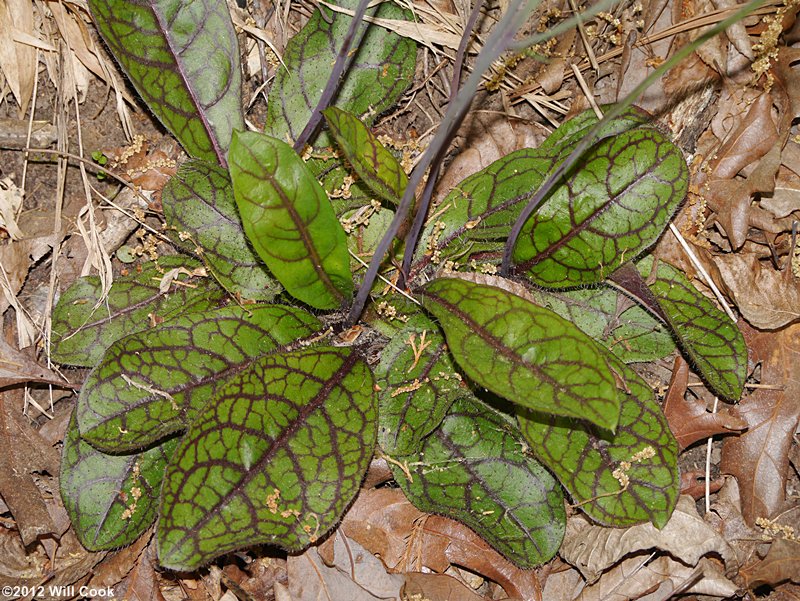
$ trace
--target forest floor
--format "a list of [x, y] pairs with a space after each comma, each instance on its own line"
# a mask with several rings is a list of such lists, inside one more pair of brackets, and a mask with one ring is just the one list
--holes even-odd
[[[379, 461], [334, 536], [301, 554], [289, 556], [265, 545], [229, 555], [194, 573], [178, 574], [158, 569], [151, 532], [129, 547], [107, 552], [87, 552], [76, 539], [58, 492], [60, 448], [86, 370], [61, 368], [48, 359], [50, 315], [59, 295], [84, 274], [113, 278], [151, 248], [170, 253], [151, 232], [163, 228], [158, 192], [185, 154], [151, 117], [104, 48], [82, 1], [5, 0], [0, 5], [0, 311], [0, 584], [26, 588], [0, 598], [78, 599], [85, 584], [99, 598], [154, 600], [412, 599], [417, 600], [543, 599], [549, 601], [686, 598], [800, 600], [800, 249], [796, 246], [800, 209], [800, 129], [800, 25], [797, 0], [767, 0], [754, 14], [700, 48], [650, 87], [636, 104], [652, 112], [686, 154], [693, 176], [688, 198], [656, 249], [660, 257], [683, 270], [698, 288], [734, 315], [749, 347], [748, 381], [744, 397], [734, 405], [717, 400], [675, 356], [641, 367], [662, 401], [673, 404], [667, 414], [672, 430], [685, 446], [680, 458], [684, 528], [659, 540], [604, 528], [591, 543], [591, 568], [575, 566], [559, 556], [535, 570], [517, 569], [463, 525], [418, 511], [393, 486], [370, 487], [386, 468]], [[625, 0], [540, 49], [549, 61], [513, 56], [490, 72], [450, 153], [437, 193], [440, 197], [465, 177], [517, 148], [537, 146], [560, 122], [590, 107], [616, 102], [674, 52], [735, 10], [731, 0]], [[411, 148], [425, 148], [446, 109], [456, 39], [471, 8], [464, 0], [418, 0], [430, 27], [421, 33], [415, 82], [398, 107], [381, 118], [373, 130]], [[246, 118], [254, 128], [263, 123], [269, 86], [286, 42], [315, 8], [309, 0], [273, 5], [257, 0], [246, 9], [232, 8], [235, 23], [249, 23], [240, 33], [245, 69]], [[573, 0], [547, 0], [538, 8], [529, 29], [550, 26], [575, 10]], [[101, 153], [150, 199], [147, 203], [92, 167], [92, 154]], [[572, 511], [567, 530], [585, 527], [578, 511]], [[703, 532], [704, 546], [699, 557], [693, 533]], [[259, 48], [254, 31], [272, 44]]]

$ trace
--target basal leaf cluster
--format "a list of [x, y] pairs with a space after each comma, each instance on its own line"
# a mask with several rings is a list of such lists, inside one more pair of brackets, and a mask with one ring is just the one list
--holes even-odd
[[[389, 457], [396, 482], [416, 506], [463, 521], [513, 562], [529, 568], [553, 558], [564, 536], [566, 495], [597, 523], [621, 527], [648, 521], [661, 528], [670, 517], [678, 496], [677, 445], [651, 389], [629, 363], [663, 357], [679, 347], [711, 389], [728, 399], [739, 397], [745, 376], [746, 350], [736, 326], [672, 267], [646, 255], [679, 206], [688, 188], [688, 170], [681, 152], [643, 110], [631, 109], [608, 121], [586, 112], [562, 124], [539, 148], [518, 150], [464, 180], [448, 195], [416, 245], [386, 236], [410, 183], [399, 161], [369, 129], [377, 115], [394, 105], [411, 83], [417, 50], [410, 40], [365, 22], [353, 62], [335, 94], [335, 107], [316, 107], [352, 18], [320, 6], [289, 45], [270, 92], [265, 131], [245, 131], [241, 108], [239, 51], [225, 2], [170, 0], [89, 2], [99, 29], [141, 96], [191, 156], [163, 190], [164, 218], [177, 252], [118, 277], [105, 299], [97, 278], [83, 277], [63, 294], [53, 314], [53, 357], [63, 364], [90, 367], [64, 444], [61, 493], [79, 538], [91, 550], [130, 544], [155, 521], [160, 565], [177, 570], [194, 570], [223, 553], [266, 542], [295, 552], [321, 539], [334, 527], [356, 495], [374, 453]], [[309, 139], [313, 150], [340, 156], [322, 163], [291, 147], [318, 108], [324, 108], [325, 128]], [[388, 281], [405, 281], [405, 291], [362, 277], [360, 255], [373, 255], [383, 239], [390, 242], [382, 271]], [[564, 170], [515, 238], [511, 229], [542, 185]], [[373, 294], [357, 328], [349, 330], [344, 316], [359, 289]], [[365, 329], [378, 333], [380, 353], [369, 359], [356, 334]], [[341, 203], [343, 173], [356, 178], [357, 193]], [[477, 272], [496, 272], [506, 247], [511, 251], [511, 269], [501, 277]], [[403, 10], [382, 2], [379, 15], [403, 19]], [[570, 156], [589, 135], [593, 142], [576, 162]], [[404, 253], [411, 266], [407, 273], [396, 273]]]

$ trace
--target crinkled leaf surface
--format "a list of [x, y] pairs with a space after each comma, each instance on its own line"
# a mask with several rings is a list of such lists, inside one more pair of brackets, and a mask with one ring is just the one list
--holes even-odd
[[543, 306], [548, 308], [576, 324], [582, 331], [602, 344], [626, 363], [654, 361], [665, 357], [675, 350], [676, 346], [668, 330], [646, 310], [631, 301], [625, 296], [607, 287], [557, 291], [537, 289], [531, 291], [531, 295]]
[[99, 364], [91, 373], [82, 388], [78, 403], [78, 420], [82, 436], [93, 445], [110, 452], [128, 451], [149, 445], [176, 431], [183, 429], [193, 420], [227, 378], [241, 371], [258, 357], [311, 334], [322, 327], [316, 318], [302, 310], [281, 305], [240, 307], [233, 305], [221, 309], [184, 314], [146, 331], [123, 338], [110, 347]]
[[[632, 369], [615, 359], [614, 369], [624, 377], [630, 393], [621, 392], [621, 414], [616, 434], [601, 431], [578, 421], [518, 410], [518, 417], [522, 432], [537, 458], [553, 472], [583, 511], [600, 524], [619, 527], [650, 521], [657, 527], [662, 527], [670, 517], [679, 495], [679, 479], [677, 463], [678, 447], [651, 389]], [[625, 476], [629, 480], [626, 488], [622, 483]]]
[[446, 515], [465, 523], [496, 549], [520, 567], [529, 568], [547, 561], [555, 555], [562, 541], [566, 519], [560, 487], [553, 477], [537, 462], [522, 453], [521, 433], [497, 412], [477, 400], [462, 398], [454, 403], [440, 427], [424, 440], [418, 452], [397, 459], [410, 470], [411, 480], [397, 464], [391, 464], [394, 477], [412, 503], [423, 511]]
[[688, 169], [680, 150], [656, 129], [635, 129], [607, 139], [594, 146], [565, 176], [565, 180], [550, 193], [538, 210], [526, 222], [514, 248], [513, 257], [517, 272], [525, 274], [542, 287], [563, 288], [600, 282], [623, 262], [639, 254], [651, 245], [661, 233], [688, 190]]
[[521, 296], [494, 286], [453, 277], [436, 279], [422, 288], [418, 294], [425, 308], [437, 318], [446, 335], [448, 345], [456, 361], [470, 378], [485, 388], [520, 405], [548, 413], [585, 419], [611, 430], [615, 428], [619, 417], [620, 403], [614, 376], [609, 368], [605, 351], [569, 321]]
[[230, 169], [235, 196], [246, 232], [255, 249], [275, 276], [292, 296], [317, 309], [335, 309], [352, 296], [353, 286], [344, 230], [335, 215], [327, 196], [308, 167], [289, 145], [271, 137], [253, 132], [235, 132], [230, 153]]
[[167, 463], [178, 444], [178, 439], [171, 439], [158, 446], [137, 454], [127, 455], [109, 455], [101, 452], [80, 438], [76, 418], [73, 414], [64, 440], [60, 479], [61, 495], [66, 509], [80, 541], [89, 550], [111, 549], [126, 545], [134, 541], [151, 525], [155, 518], [161, 483]]
[[656, 273], [652, 275], [653, 263], [652, 258], [648, 257], [639, 262], [637, 266], [667, 317], [682, 347], [688, 355], [693, 365], [715, 393], [729, 400], [738, 400], [742, 393], [747, 373], [747, 348], [743, 336], [734, 322], [709, 299], [700, 293], [681, 272], [663, 261], [657, 262]]
[[349, 348], [320, 347], [263, 357], [229, 381], [188, 429], [165, 475], [157, 537], [160, 563], [171, 569], [192, 570], [222, 553], [258, 543], [273, 543], [290, 550], [299, 550], [323, 536], [338, 520], [356, 493], [373, 453], [377, 427], [377, 405], [372, 374], [357, 352]]
[[356, 116], [335, 107], [329, 107], [323, 113], [332, 134], [350, 164], [362, 180], [383, 199], [394, 204], [398, 204], [403, 195], [408, 182], [406, 175], [397, 159], [389, 152]]
[[212, 274], [226, 290], [242, 298], [270, 302], [282, 289], [252, 248], [245, 234], [234, 197], [233, 188], [227, 170], [204, 161], [194, 160], [182, 164], [175, 176], [171, 178], [162, 191], [162, 204], [166, 221], [171, 228], [168, 233], [174, 242], [190, 252], [196, 252], [199, 247], [202, 251], [202, 258]]
[[[397, 301], [392, 307], [399, 305], [403, 314], [408, 316], [406, 323], [391, 335], [391, 340], [381, 353], [379, 362], [375, 369], [376, 380], [381, 389], [379, 393], [379, 428], [378, 439], [383, 451], [391, 456], [408, 454], [419, 450], [420, 441], [440, 424], [450, 406], [457, 398], [471, 394], [461, 380], [449, 352], [443, 335], [437, 325], [421, 311], [414, 311], [410, 304]], [[410, 316], [405, 310], [411, 310]]]
[[180, 142], [191, 156], [225, 165], [225, 157], [234, 129], [244, 129], [241, 92], [241, 75], [238, 44], [226, 2], [222, 0], [90, 0], [89, 5], [96, 23], [107, 44], [150, 109]]
[[[350, 16], [319, 6], [301, 31], [290, 40], [282, 57], [285, 68], [279, 68], [269, 93], [265, 133], [281, 140], [293, 142], [305, 127], [328, 80], [339, 49], [352, 20]], [[355, 115], [369, 127], [377, 116], [396, 103], [411, 82], [416, 67], [416, 46], [414, 42], [378, 26], [371, 25], [358, 47], [335, 97], [334, 105]], [[407, 13], [393, 3], [381, 3], [371, 15], [386, 18], [407, 18]], [[327, 134], [323, 132], [312, 140], [313, 146], [332, 146]], [[356, 9], [359, 0], [339, 0], [335, 3], [345, 9]]]
[[159, 258], [158, 264], [150, 263], [143, 265], [140, 272], [116, 278], [106, 299], [101, 302], [102, 288], [99, 278], [95, 276], [82, 277], [63, 293], [53, 312], [52, 323], [52, 357], [57, 362], [71, 365], [91, 367], [99, 362], [107, 348], [115, 341], [124, 336], [147, 329], [153, 319], [166, 319], [185, 311], [203, 311], [216, 305], [224, 295], [224, 291], [207, 280], [179, 274], [178, 278], [184, 285], [171, 284], [163, 293], [160, 288], [161, 277], [170, 270], [183, 268], [190, 272], [202, 267], [198, 261], [184, 256]]
[[[563, 123], [539, 145], [539, 149], [556, 150], [562, 154], [565, 150], [569, 152], [576, 147], [596, 124], [599, 120], [594, 110], [589, 109]], [[629, 106], [621, 114], [610, 121], [596, 134], [598, 140], [618, 135], [630, 130], [654, 125], [654, 117], [645, 110], [635, 106]], [[602, 112], [607, 113], [612, 105], [605, 105], [601, 107]]]

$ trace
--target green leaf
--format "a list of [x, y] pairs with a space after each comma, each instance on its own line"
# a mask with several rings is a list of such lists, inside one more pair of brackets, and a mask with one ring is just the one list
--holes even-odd
[[[600, 524], [616, 527], [624, 527], [648, 521], [660, 528], [667, 522], [677, 502], [680, 486], [677, 462], [678, 446], [654, 397], [652, 389], [631, 369], [614, 358], [614, 367], [624, 378], [631, 393], [620, 392], [621, 414], [616, 434], [600, 431], [578, 421], [519, 410], [518, 417], [522, 432], [536, 457], [554, 473], [584, 512]], [[627, 477], [627, 486], [622, 485]]]
[[492, 252], [495, 256], [487, 259], [499, 263], [502, 249], [511, 227], [523, 208], [550, 171], [556, 164], [556, 158], [550, 154], [536, 149], [522, 149], [511, 153], [464, 180], [450, 192], [438, 208], [439, 215], [435, 219], [431, 219], [423, 232], [411, 272], [416, 273], [430, 263], [439, 264], [447, 260], [459, 260], [464, 263], [472, 254]]
[[390, 455], [404, 455], [418, 450], [420, 441], [440, 424], [451, 404], [458, 398], [471, 393], [462, 382], [447, 348], [444, 337], [436, 324], [420, 311], [398, 302], [404, 313], [412, 312], [405, 324], [391, 336], [389, 344], [381, 351], [380, 360], [374, 371], [379, 387], [379, 420], [378, 441], [384, 452]]
[[241, 307], [234, 305], [222, 309], [184, 314], [143, 332], [123, 338], [110, 347], [97, 367], [91, 372], [82, 389], [78, 402], [78, 418], [82, 437], [105, 452], [124, 452], [144, 447], [186, 427], [203, 408], [228, 377], [238, 373], [258, 357], [313, 333], [322, 327], [317, 319], [302, 310], [279, 305]]
[[276, 544], [288, 550], [299, 550], [323, 536], [338, 520], [357, 492], [374, 450], [377, 422], [374, 380], [368, 367], [353, 349], [325, 347], [263, 357], [229, 381], [190, 427], [165, 474], [157, 536], [159, 561], [166, 568], [189, 571], [226, 552], [260, 543]]
[[227, 4], [222, 0], [201, 0], [189, 2], [178, 0], [89, 0], [89, 6], [102, 36], [140, 95], [158, 118], [192, 156], [225, 165], [225, 157], [234, 129], [245, 129], [242, 108], [239, 48]]
[[129, 544], [138, 538], [154, 521], [162, 480], [167, 463], [179, 443], [176, 438], [141, 453], [130, 455], [110, 455], [102, 453], [80, 438], [76, 417], [73, 413], [64, 441], [60, 478], [61, 497], [79, 540], [90, 551], [116, 548]]
[[530, 568], [548, 561], [556, 554], [563, 538], [566, 520], [562, 495], [557, 482], [538, 462], [524, 455], [520, 431], [491, 408], [476, 400], [460, 399], [454, 403], [440, 428], [424, 440], [418, 453], [396, 459], [409, 470], [410, 478], [397, 464], [391, 463], [394, 478], [412, 503], [423, 511], [446, 515], [466, 524], [503, 555], [522, 568]]
[[686, 352], [695, 368], [716, 394], [731, 401], [737, 401], [742, 393], [747, 375], [747, 347], [740, 331], [734, 322], [709, 299], [700, 293], [681, 272], [663, 261], [657, 262], [656, 273], [652, 275], [653, 261], [651, 257], [645, 257], [637, 266], [665, 314], [682, 347]]
[[522, 406], [557, 415], [581, 418], [613, 431], [617, 424], [620, 402], [614, 375], [607, 364], [612, 357], [569, 321], [519, 295], [526, 293], [519, 287], [512, 292], [489, 284], [511, 285], [505, 280], [475, 276], [471, 280], [451, 278], [439, 278], [424, 286], [418, 295], [426, 309], [437, 318], [446, 335], [448, 345], [456, 361], [470, 378], [485, 388]]
[[351, 114], [335, 107], [330, 107], [323, 112], [330, 130], [352, 167], [363, 181], [382, 198], [391, 203], [397, 205], [402, 197], [408, 182], [406, 175], [397, 159], [387, 150], [360, 120]]
[[111, 344], [124, 336], [147, 329], [153, 321], [167, 319], [185, 311], [201, 311], [215, 306], [224, 296], [224, 292], [214, 284], [180, 272], [177, 278], [183, 285], [173, 284], [163, 291], [160, 290], [160, 282], [166, 273], [176, 269], [182, 269], [193, 273], [202, 266], [199, 262], [184, 256], [161, 257], [157, 263], [144, 264], [139, 273], [116, 278], [106, 299], [102, 300], [102, 286], [99, 278], [95, 276], [81, 277], [63, 294], [53, 312], [52, 323], [52, 358], [59, 363], [89, 367], [96, 365]]
[[[283, 66], [278, 68], [268, 99], [265, 133], [280, 140], [294, 142], [305, 127], [325, 87], [343, 39], [353, 18], [319, 5], [304, 28], [289, 41], [283, 55]], [[395, 104], [411, 83], [416, 67], [416, 46], [414, 42], [378, 26], [370, 25], [337, 92], [334, 105], [355, 115], [369, 127], [377, 116]], [[408, 18], [408, 13], [393, 3], [381, 3], [371, 15], [381, 18]], [[311, 141], [315, 147], [332, 146], [331, 142], [324, 131]], [[358, 0], [339, 0], [336, 5], [353, 10], [358, 5]]]
[[595, 146], [567, 173], [565, 181], [554, 189], [539, 209], [525, 224], [513, 252], [516, 272], [528, 275], [535, 284], [545, 287], [564, 288], [600, 282], [626, 260], [635, 257], [648, 248], [662, 232], [685, 195], [688, 187], [688, 169], [680, 150], [656, 129], [635, 129], [607, 139]]
[[[544, 140], [538, 148], [552, 152], [558, 152], [565, 156], [574, 149], [597, 123], [599, 119], [594, 111], [590, 109], [583, 112], [563, 123]], [[595, 136], [599, 140], [609, 137], [619, 135], [632, 129], [655, 126], [655, 118], [645, 110], [635, 106], [630, 106], [618, 116], [606, 124]], [[600, 110], [606, 114], [613, 105], [602, 105]]]
[[564, 291], [532, 290], [531, 295], [540, 305], [550, 309], [566, 319], [570, 320], [589, 336], [598, 341], [626, 363], [654, 361], [666, 357], [676, 349], [672, 336], [665, 326], [639, 305], [633, 303], [628, 297], [608, 288], [579, 289]]
[[259, 255], [288, 292], [306, 304], [319, 309], [336, 309], [352, 296], [353, 286], [344, 230], [337, 219], [325, 193], [301, 158], [284, 142], [253, 132], [236, 132], [231, 146], [230, 169], [236, 201], [248, 236]]
[[201, 251], [202, 257], [209, 270], [227, 291], [244, 299], [270, 301], [281, 291], [281, 287], [269, 273], [266, 266], [254, 252], [245, 235], [234, 197], [233, 188], [227, 170], [203, 161], [193, 160], [182, 164], [175, 176], [169, 180], [162, 192], [162, 203], [166, 222], [171, 229], [168, 233], [173, 242], [190, 252]]

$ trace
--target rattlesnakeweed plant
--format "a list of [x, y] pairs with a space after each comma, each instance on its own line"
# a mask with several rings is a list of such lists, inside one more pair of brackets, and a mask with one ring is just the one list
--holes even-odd
[[[98, 277], [82, 277], [62, 294], [53, 314], [52, 358], [62, 364], [91, 367], [64, 442], [61, 493], [81, 542], [89, 549], [109, 549], [131, 543], [155, 521], [159, 564], [175, 570], [193, 570], [224, 553], [262, 542], [297, 551], [327, 535], [351, 503], [376, 452], [388, 458], [397, 484], [418, 508], [460, 519], [519, 567], [539, 565], [557, 553], [565, 528], [564, 494], [599, 524], [622, 527], [649, 521], [661, 528], [671, 516], [679, 492], [677, 446], [650, 387], [628, 364], [667, 356], [677, 345], [716, 395], [738, 399], [745, 379], [746, 348], [736, 326], [674, 268], [647, 255], [686, 195], [689, 173], [682, 153], [630, 97], [598, 117], [587, 111], [561, 125], [538, 148], [517, 150], [462, 181], [430, 214], [431, 191], [445, 154], [489, 65], [508, 51], [519, 51], [576, 25], [573, 18], [540, 35], [520, 40], [514, 34], [538, 3], [514, 0], [486, 40], [469, 77], [460, 82], [466, 48], [482, 7], [476, 3], [456, 57], [451, 99], [438, 131], [410, 177], [369, 128], [411, 85], [417, 51], [414, 42], [360, 19], [367, 13], [394, 20], [411, 16], [392, 3], [340, 2], [355, 17], [320, 6], [289, 44], [270, 90], [264, 131], [246, 131], [242, 110], [239, 50], [226, 3], [221, 0], [88, 0], [97, 28], [142, 98], [191, 156], [164, 188], [162, 198], [168, 233], [180, 253], [141, 265], [115, 281], [105, 299]], [[642, 89], [697, 45], [683, 49], [642, 84]], [[743, 11], [700, 37], [699, 44], [743, 16]], [[637, 301], [617, 316], [620, 289]], [[588, 18], [612, 4], [605, 0], [583, 13]], [[386, 287], [377, 277], [396, 278], [401, 288]], [[372, 257], [364, 273], [354, 256]]]

